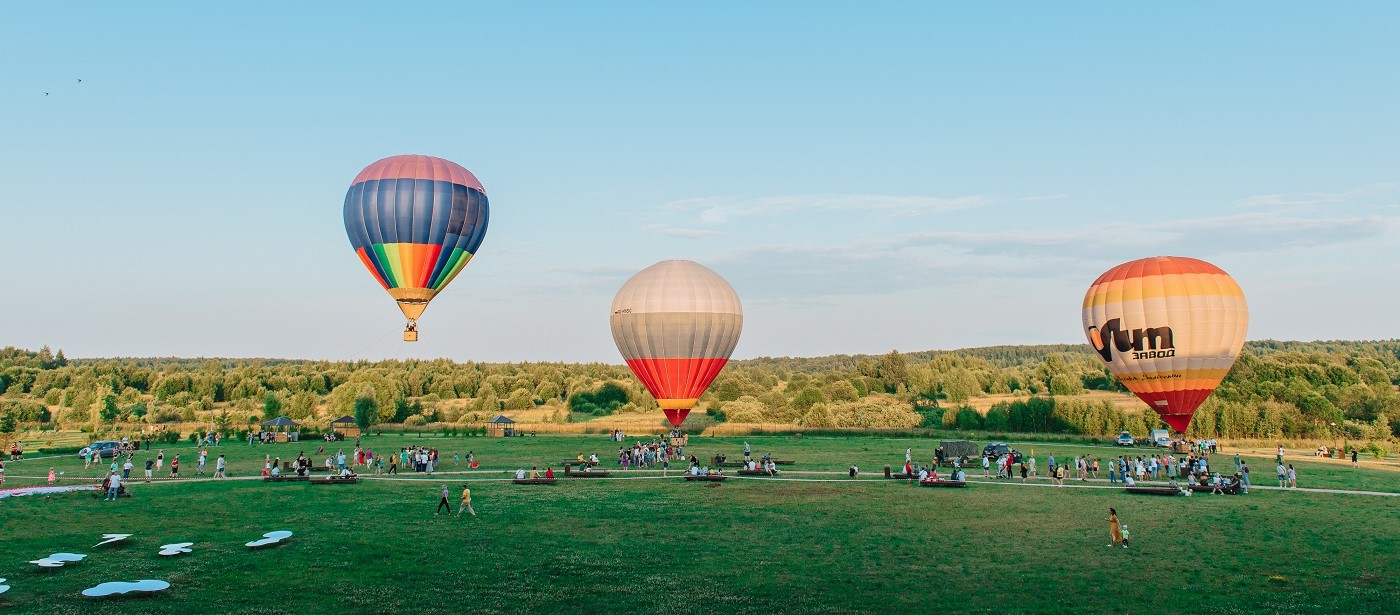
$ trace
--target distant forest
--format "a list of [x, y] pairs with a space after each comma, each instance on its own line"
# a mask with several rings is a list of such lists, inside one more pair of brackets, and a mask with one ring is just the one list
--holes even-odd
[[[596, 363], [485, 363], [436, 360], [330, 362], [293, 360], [136, 358], [71, 360], [47, 347], [34, 351], [10, 347], [0, 350], [0, 436], [36, 426], [97, 432], [139, 424], [205, 425], [234, 433], [269, 417], [286, 415], [315, 427], [349, 414], [362, 424], [471, 425], [501, 413], [529, 411], [543, 422], [573, 422], [603, 416], [656, 410], [654, 400], [625, 366]], [[758, 358], [731, 362], [701, 400], [702, 422], [789, 424], [809, 428], [911, 429], [920, 427], [1025, 432], [1106, 435], [1127, 429], [1139, 434], [1165, 425], [1148, 409], [1125, 410], [1103, 396], [1085, 396], [1088, 391], [1124, 391], [1085, 345], [1039, 345], [806, 358]], [[1365, 342], [1250, 342], [1224, 383], [1197, 413], [1187, 434], [1197, 437], [1272, 438], [1346, 438], [1384, 441], [1400, 434], [1400, 340]]]

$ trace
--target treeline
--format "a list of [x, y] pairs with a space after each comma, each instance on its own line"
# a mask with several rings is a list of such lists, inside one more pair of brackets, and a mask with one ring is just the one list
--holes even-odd
[[[656, 403], [625, 366], [601, 364], [455, 362], [446, 360], [328, 362], [250, 359], [66, 359], [61, 351], [0, 349], [0, 432], [35, 423], [98, 430], [115, 423], [203, 422], [230, 429], [280, 415], [317, 425], [348, 414], [365, 425], [384, 422], [470, 424], [501, 413], [531, 413], [532, 420], [565, 422], [609, 414], [654, 411]], [[1126, 428], [1137, 433], [1164, 426], [1150, 410], [1125, 410], [1105, 397], [1083, 397], [1089, 391], [1124, 391], [1085, 345], [1048, 345], [808, 358], [763, 358], [731, 362], [703, 397], [700, 409], [713, 421], [790, 424], [815, 428], [896, 428], [929, 427], [1107, 435]], [[1311, 343], [1266, 341], [1249, 343], [1232, 372], [1191, 424], [1192, 435], [1203, 437], [1326, 437], [1377, 438], [1400, 431], [1400, 341]]]

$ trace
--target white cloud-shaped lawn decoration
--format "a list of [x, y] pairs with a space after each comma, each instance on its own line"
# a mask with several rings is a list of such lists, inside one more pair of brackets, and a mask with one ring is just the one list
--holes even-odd
[[108, 597], [116, 595], [125, 595], [133, 592], [140, 594], [159, 592], [169, 588], [171, 583], [161, 580], [152, 580], [148, 579], [129, 582], [108, 582], [100, 584], [82, 591], [83, 596], [94, 598]]

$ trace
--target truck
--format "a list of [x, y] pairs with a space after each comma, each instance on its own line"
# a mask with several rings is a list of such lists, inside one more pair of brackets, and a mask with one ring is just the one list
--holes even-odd
[[940, 446], [943, 450], [943, 457], [944, 463], [951, 465], [953, 460], [960, 458], [967, 460], [978, 458], [979, 450], [976, 443], [968, 440], [944, 440], [940, 442]]

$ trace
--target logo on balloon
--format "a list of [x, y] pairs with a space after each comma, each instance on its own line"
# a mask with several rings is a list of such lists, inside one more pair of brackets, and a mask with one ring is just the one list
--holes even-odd
[[1176, 356], [1171, 327], [1151, 327], [1127, 330], [1122, 328], [1121, 319], [1115, 318], [1106, 322], [1102, 327], [1092, 326], [1088, 328], [1088, 336], [1094, 348], [1106, 363], [1112, 361], [1115, 350], [1120, 353], [1131, 353], [1131, 359], [1153, 359]]

